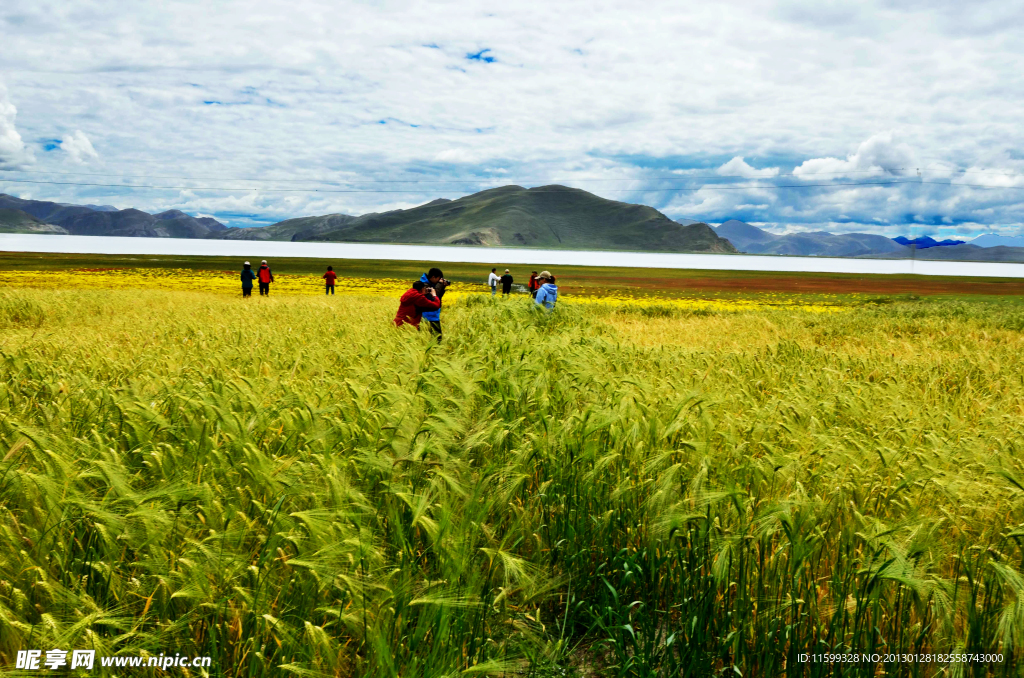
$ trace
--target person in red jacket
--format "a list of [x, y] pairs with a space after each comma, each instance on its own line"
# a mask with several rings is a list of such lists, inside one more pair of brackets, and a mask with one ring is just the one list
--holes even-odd
[[328, 265], [327, 272], [322, 276], [325, 281], [326, 287], [325, 294], [334, 295], [336, 275], [333, 271], [333, 267]]
[[257, 275], [259, 282], [259, 290], [261, 296], [269, 296], [269, 291], [270, 283], [274, 282], [274, 277], [268, 265], [266, 260], [262, 260], [261, 266], [258, 270]]
[[418, 330], [423, 312], [440, 308], [441, 304], [440, 300], [433, 289], [427, 288], [428, 293], [424, 294], [425, 283], [416, 280], [413, 284], [411, 289], [404, 293], [400, 300], [400, 305], [394, 321], [396, 326], [400, 327], [404, 324], [412, 325]]
[[528, 288], [532, 297], [536, 299], [536, 294], [542, 283], [538, 280], [536, 271], [533, 271], [530, 276]]

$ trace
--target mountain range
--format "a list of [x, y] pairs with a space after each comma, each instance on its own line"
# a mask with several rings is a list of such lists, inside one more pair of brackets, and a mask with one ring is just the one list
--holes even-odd
[[[914, 257], [918, 259], [960, 261], [1018, 262], [1024, 262], [1024, 247], [995, 246], [991, 247], [981, 247], [972, 243], [965, 243], [959, 245], [944, 247], [935, 247], [915, 252]], [[906, 254], [902, 256], [888, 254], [873, 255], [873, 258], [906, 258]]]
[[411, 243], [456, 245], [534, 247], [553, 249], [599, 249], [651, 251], [736, 252], [735, 248], [704, 223], [679, 224], [651, 207], [608, 200], [579, 189], [552, 185], [528, 189], [518, 186], [508, 186], [487, 190], [455, 200], [438, 199], [418, 207], [359, 216], [333, 215], [292, 219], [261, 229], [244, 229], [249, 233], [231, 233], [227, 237], [265, 237], [268, 228], [272, 238], [311, 241]]
[[781, 235], [777, 235], [738, 220], [729, 220], [714, 229], [720, 237], [728, 239], [740, 252], [761, 254], [846, 257], [895, 252], [907, 252], [908, 248], [885, 236], [870, 234], [832, 234], [824, 231]]
[[555, 185], [527, 189], [516, 185], [487, 190], [455, 200], [438, 199], [414, 208], [355, 216], [336, 214], [290, 219], [267, 227], [228, 229], [211, 218], [195, 218], [175, 210], [152, 215], [136, 210], [99, 211], [87, 207], [23, 200], [0, 194], [0, 207], [21, 211], [41, 221], [56, 225], [75, 235], [115, 235], [246, 240], [312, 241], [532, 247], [558, 249], [588, 249], [728, 253], [737, 252], [731, 243], [702, 222], [681, 225], [651, 207], [608, 200], [579, 189]]
[[1024, 262], [1024, 237], [1016, 238], [987, 234], [968, 242], [953, 240], [938, 241], [926, 236], [910, 239], [901, 236], [893, 239], [873, 234], [833, 234], [826, 232], [817, 232], [777, 235], [738, 220], [729, 220], [714, 229], [719, 236], [728, 239], [741, 253], [810, 256], [859, 257], [891, 259], [914, 258], [922, 259], [1009, 262]]
[[[170, 210], [154, 215], [132, 208], [120, 210], [112, 206], [74, 205], [44, 201], [19, 199], [5, 194], [0, 194], [0, 210], [7, 214], [6, 223], [13, 224], [7, 232], [24, 232], [35, 233], [44, 232], [74, 235], [91, 235], [145, 237], [202, 238], [216, 237], [228, 229], [213, 218], [206, 217], [196, 218], [177, 210]], [[39, 223], [56, 229], [42, 231]]]
[[1003, 246], [1006, 247], [1024, 247], [1024, 236], [1019, 236], [1013, 237], [994, 234], [984, 234], [971, 240], [970, 244], [981, 247], [986, 248]]
[[937, 241], [926, 236], [911, 239], [862, 233], [834, 234], [824, 231], [778, 235], [732, 218], [716, 227], [691, 219], [672, 220], [654, 208], [604, 199], [579, 189], [555, 185], [527, 189], [516, 185], [490, 189], [455, 200], [437, 199], [414, 208], [353, 216], [340, 214], [293, 218], [266, 227], [230, 228], [210, 217], [194, 217], [174, 209], [153, 215], [136, 209], [121, 209], [108, 205], [79, 205], [22, 199], [0, 193], [0, 233], [21, 233], [284, 241], [309, 241], [531, 247], [554, 249], [595, 249], [674, 252], [742, 253], [774, 255], [1000, 261], [1024, 261], [1024, 238], [986, 234], [966, 243], [959, 240]]

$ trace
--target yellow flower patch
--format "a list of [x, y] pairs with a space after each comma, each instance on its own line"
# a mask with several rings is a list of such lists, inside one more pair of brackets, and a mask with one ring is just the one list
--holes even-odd
[[775, 308], [804, 311], [814, 313], [832, 313], [842, 311], [843, 307], [825, 302], [809, 302], [779, 295], [769, 294], [762, 295], [757, 298], [719, 299], [679, 298], [661, 298], [646, 296], [635, 296], [619, 293], [613, 293], [600, 296], [586, 296], [568, 297], [567, 302], [591, 305], [627, 305], [631, 307], [668, 307], [696, 311], [734, 312], [764, 310]]
[[[0, 286], [49, 288], [108, 289], [155, 289], [207, 292], [241, 295], [241, 283], [238, 271], [216, 271], [184, 269], [126, 268], [103, 269], [77, 269], [68, 271], [28, 270], [0, 271]], [[755, 298], [725, 299], [671, 298], [614, 292], [601, 294], [560, 295], [560, 303], [613, 306], [650, 307], [668, 307], [687, 310], [736, 312], [780, 308], [816, 313], [830, 313], [843, 310], [841, 306], [820, 301], [810, 302], [783, 295], [765, 294]], [[340, 295], [355, 295], [398, 298], [409, 288], [411, 281], [391, 278], [364, 278], [339, 276], [336, 281], [336, 293]], [[317, 274], [294, 274], [278, 273], [270, 288], [274, 295], [325, 295], [324, 280]], [[469, 294], [490, 294], [486, 285], [472, 283], [459, 283], [444, 298], [451, 303]]]
[[[242, 289], [239, 271], [210, 271], [186, 269], [148, 269], [115, 268], [111, 269], [80, 269], [68, 271], [0, 271], [0, 285], [47, 288], [124, 289], [162, 289], [240, 294]], [[387, 278], [347, 278], [339, 276], [336, 281], [336, 293], [376, 296], [391, 296], [400, 295], [409, 288], [409, 281]], [[274, 294], [295, 295], [324, 295], [326, 282], [318, 275], [275, 274], [271, 289]]]

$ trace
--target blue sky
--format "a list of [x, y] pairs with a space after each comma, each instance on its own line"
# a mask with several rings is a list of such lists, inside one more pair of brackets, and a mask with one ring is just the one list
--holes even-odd
[[318, 2], [114, 3], [7, 0], [0, 16], [0, 191], [23, 197], [213, 215], [236, 227], [303, 215], [384, 211], [512, 183], [527, 186], [562, 183], [617, 200], [653, 205], [670, 216], [718, 222], [735, 217], [781, 232], [816, 230], [946, 236], [1024, 232], [1024, 2], [733, 2], [684, 5], [677, 2], [621, 3]]

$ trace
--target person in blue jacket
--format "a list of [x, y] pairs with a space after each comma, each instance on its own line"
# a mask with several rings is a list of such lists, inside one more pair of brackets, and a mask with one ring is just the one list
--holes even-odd
[[542, 271], [537, 277], [542, 284], [537, 291], [536, 296], [534, 300], [536, 304], [549, 310], [553, 310], [557, 301], [557, 287], [555, 283], [555, 278], [547, 271]]
[[242, 297], [251, 297], [251, 293], [253, 288], [253, 282], [256, 278], [255, 274], [251, 269], [250, 262], [244, 262], [244, 267], [241, 273], [242, 291]]
[[[443, 303], [442, 298], [447, 288], [451, 283], [443, 277], [443, 273], [438, 267], [433, 267], [427, 273], [423, 274], [420, 280], [427, 287], [433, 288], [435, 292], [437, 300]], [[442, 330], [440, 320], [441, 307], [436, 310], [426, 311], [422, 314], [422, 320], [427, 321], [432, 332], [437, 335], [437, 340], [440, 344], [442, 337]]]

